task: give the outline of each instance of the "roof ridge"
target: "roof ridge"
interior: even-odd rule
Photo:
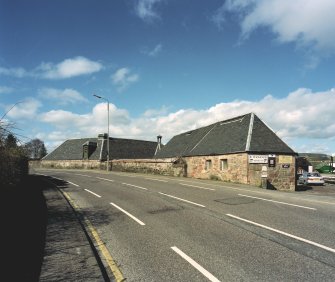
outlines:
[[[250,120],[248,132],[246,143],[245,151],[249,151],[250,149],[251,140],[252,136],[253,126],[255,114],[252,111],[250,118]]]
[[[205,138],[219,123],[215,123],[201,139],[197,143],[189,152],[192,152]]]

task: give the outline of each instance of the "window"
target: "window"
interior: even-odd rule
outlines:
[[[212,161],[210,160],[206,160],[205,167],[206,170],[210,170],[212,166]]]
[[[220,162],[220,170],[223,170],[228,169],[228,160],[226,159],[221,159]]]

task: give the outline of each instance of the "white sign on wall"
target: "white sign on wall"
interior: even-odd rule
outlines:
[[[268,163],[268,155],[250,155],[248,156],[249,158],[249,163],[259,164],[263,164]]]

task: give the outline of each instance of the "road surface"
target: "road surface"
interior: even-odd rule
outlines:
[[[249,186],[223,182],[126,173],[80,170],[45,170],[39,169],[34,172],[50,177],[55,182],[82,217],[106,267],[118,280],[135,281],[302,281],[335,281],[335,195],[324,195],[299,192],[292,193],[267,190]]]

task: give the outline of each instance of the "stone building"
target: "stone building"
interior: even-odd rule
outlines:
[[[101,169],[106,168],[107,162],[107,134],[99,134],[98,138],[89,138],[71,139],[67,140],[54,150],[43,158],[40,165],[44,167],[67,168],[96,168]],[[113,159],[151,159],[154,155],[158,146],[157,142],[109,137],[109,145],[110,167]]]
[[[265,187],[269,189],[288,190],[294,191],[296,187],[295,174],[296,174],[295,161],[296,153],[283,141],[259,118],[253,113],[240,116],[219,122],[174,136],[154,157],[158,159],[174,159],[174,163],[178,163],[183,164],[184,171],[183,176],[206,179],[215,179],[225,181],[248,184]]]
[[[200,128],[182,133],[173,137],[165,146],[161,144],[162,136],[157,136],[157,142],[115,138],[109,138],[110,156],[110,162],[111,170],[161,174],[166,175],[190,177],[204,179],[212,179],[253,185],[271,189],[294,191],[296,187],[296,153],[269,128],[262,120],[253,113],[240,116],[219,122]],[[86,138],[67,140],[42,160],[42,166],[78,168],[97,168],[102,169],[106,168],[107,149],[107,136],[103,134],[96,138]]]

